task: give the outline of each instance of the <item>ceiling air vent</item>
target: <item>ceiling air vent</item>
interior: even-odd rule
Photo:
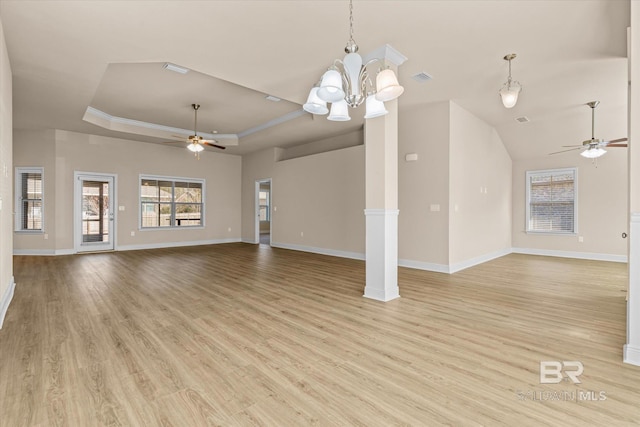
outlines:
[[[427,73],[425,72],[420,72],[410,77],[414,80],[421,83],[426,82],[430,80],[432,80],[433,77]]]
[[[515,118],[516,121],[520,123],[525,123],[530,122],[530,120],[529,118],[525,116],[523,116]]]

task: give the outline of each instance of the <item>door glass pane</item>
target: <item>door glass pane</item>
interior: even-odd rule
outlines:
[[[98,242],[109,243],[109,182],[87,181],[82,181],[82,243]]]

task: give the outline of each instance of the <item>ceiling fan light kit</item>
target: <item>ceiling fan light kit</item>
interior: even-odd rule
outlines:
[[[204,147],[197,142],[195,141],[193,142],[188,144],[187,146],[188,150],[189,150],[195,153],[198,153],[204,150]]]
[[[214,140],[207,140],[197,134],[197,115],[200,105],[195,103],[191,105],[194,111],[194,134],[188,136],[187,141],[186,139],[187,144],[186,148],[194,154],[199,161],[200,157],[200,152],[204,151],[204,145],[209,146],[224,150],[227,147],[218,145],[218,141]],[[178,136],[174,136],[177,138],[183,138]]]
[[[606,154],[607,151],[601,148],[597,147],[593,148],[590,148],[581,152],[580,155],[586,158],[593,159],[600,157],[605,154]]]
[[[346,55],[342,60],[336,59],[331,67],[324,73],[319,84],[312,88],[303,109],[311,114],[322,115],[329,113],[328,103],[332,103],[328,120],[337,121],[345,121],[350,120],[348,108],[356,108],[366,101],[366,112],[364,117],[367,119],[381,116],[388,113],[383,103],[396,99],[403,93],[404,89],[399,83],[395,73],[390,68],[380,69],[377,75],[375,87],[370,77],[367,67],[376,62],[383,64],[381,59],[375,58],[363,64],[363,59],[358,53],[358,47],[353,38],[353,2],[349,0],[349,9],[350,37],[345,48]]]
[[[591,130],[591,139],[585,140],[580,145],[564,146],[562,147],[575,147],[549,154],[557,154],[570,151],[579,150],[584,150],[579,154],[586,158],[593,159],[597,159],[608,152],[602,147],[627,147],[627,144],[622,143],[627,141],[627,138],[621,138],[609,141],[601,139],[595,138],[595,108],[599,105],[600,101],[592,101],[585,104],[591,108],[592,123]]]
[[[516,105],[518,98],[520,92],[522,88],[521,84],[518,81],[512,80],[511,71],[511,61],[516,58],[517,54],[513,53],[504,56],[504,60],[508,61],[509,65],[509,72],[507,81],[499,91],[503,104],[505,108],[512,108]]]

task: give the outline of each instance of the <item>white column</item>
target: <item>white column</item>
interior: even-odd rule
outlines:
[[[634,140],[640,142],[640,4],[633,0],[630,5],[631,15],[631,25],[628,42],[629,70],[629,79],[630,83],[629,94],[628,138],[629,184],[629,206],[630,210],[629,245],[629,255],[628,260],[629,270],[629,280],[627,300],[627,338],[623,353],[624,362],[640,366],[640,146],[634,147]]]
[[[398,209],[365,209],[366,223],[366,283],[364,293],[365,297],[385,302],[400,297],[397,277],[397,261]]]
[[[366,283],[363,296],[384,302],[400,297],[397,276],[398,254],[398,114],[397,100],[385,102],[388,115],[366,120],[364,134],[365,145],[366,219]],[[373,53],[379,58],[384,58],[388,65],[396,69],[406,58],[387,45]]]

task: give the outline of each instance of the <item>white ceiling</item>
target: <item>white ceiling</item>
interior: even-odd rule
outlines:
[[[48,1],[0,0],[0,17],[5,32],[14,80],[14,128],[21,129],[54,128],[159,143],[162,139],[108,130],[82,120],[88,107],[93,107],[111,116],[184,129],[193,129],[192,103],[201,103],[198,130],[242,135],[238,146],[229,146],[226,152],[242,154],[267,147],[295,145],[358,129],[362,124],[363,106],[352,113],[353,121],[340,124],[298,113],[311,87],[335,58],[342,57],[348,34],[348,0],[291,1]],[[400,110],[451,99],[497,129],[513,159],[542,156],[590,137],[590,109],[583,104],[593,100],[602,101],[596,112],[596,137],[611,139],[626,136],[627,77],[626,29],[629,25],[629,0],[578,1],[574,0],[369,1],[354,0],[354,37],[363,55],[387,43],[409,58],[398,72],[405,91],[399,101]],[[503,109],[497,94],[509,71],[503,55],[514,52],[519,56],[513,62],[513,77],[524,85],[521,97],[514,109]],[[167,61],[193,70],[184,76],[161,68]],[[423,84],[410,77],[423,70],[435,78]],[[263,99],[267,93],[283,99],[277,103]],[[520,125],[514,119],[525,115],[532,121]]]

